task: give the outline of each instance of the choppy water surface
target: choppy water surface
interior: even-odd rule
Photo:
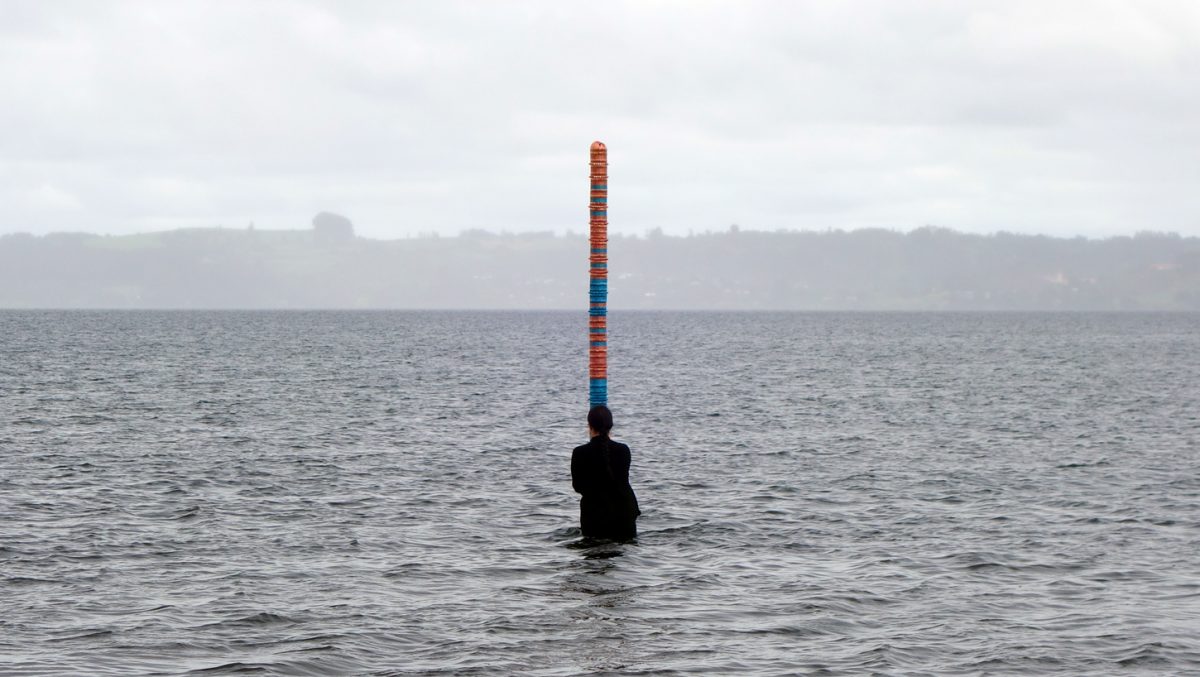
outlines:
[[[0,668],[4,674],[534,674],[1200,674],[1200,315],[617,314],[612,317],[611,394],[620,438],[634,449],[633,481],[644,511],[636,544],[590,546],[579,541],[568,470],[569,449],[583,441],[586,388],[584,318],[577,314],[467,313],[144,313],[4,312],[0,314]]]

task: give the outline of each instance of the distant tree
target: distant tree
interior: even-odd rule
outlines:
[[[312,223],[316,241],[323,243],[337,243],[349,241],[354,238],[354,232],[352,222],[344,216],[328,212],[320,212],[313,218]]]

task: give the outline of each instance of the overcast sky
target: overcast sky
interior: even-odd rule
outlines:
[[[118,234],[190,226],[301,228],[321,209],[348,215],[361,235],[389,238],[434,231],[450,236],[465,229],[586,231],[588,145],[598,138],[610,147],[611,229],[636,235],[659,226],[669,233],[728,229],[912,228],[932,224],[968,231],[1103,236],[1153,229],[1200,236],[1200,1],[992,2],[561,2],[73,2],[2,0],[0,4],[0,233],[75,230]]]

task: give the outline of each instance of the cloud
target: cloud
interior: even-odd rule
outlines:
[[[389,238],[422,231],[583,229],[586,220],[586,148],[593,138],[604,138],[611,150],[614,231],[721,229],[736,221],[745,228],[914,227],[932,223],[963,229],[1102,235],[1155,227],[1200,235],[1196,120],[1200,111],[1200,8],[1189,2],[620,2],[595,5],[549,2],[342,3],[275,0],[261,3],[216,2],[7,3],[0,49],[0,175],[31,192],[47,185],[76,201],[70,210],[16,200],[0,219],[0,231],[82,229],[116,233],[179,225],[256,224],[262,227],[304,227],[321,208],[348,213],[363,234]]]

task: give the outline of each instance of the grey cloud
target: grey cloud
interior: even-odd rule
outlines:
[[[9,207],[0,219],[0,232],[80,229],[114,233],[186,225],[258,223],[260,227],[298,227],[316,210],[332,209],[351,214],[362,233],[378,237],[482,227],[525,231],[583,229],[587,144],[602,137],[613,151],[613,230],[636,233],[658,226],[675,233],[740,224],[750,227],[915,227],[931,222],[977,232],[995,230],[1104,235],[1150,227],[1200,233],[1193,190],[1200,171],[1193,159],[1200,108],[1200,11],[1191,2],[747,3],[336,3],[279,1],[262,3],[8,3],[0,37],[0,125],[11,133],[0,135],[0,196]]]

